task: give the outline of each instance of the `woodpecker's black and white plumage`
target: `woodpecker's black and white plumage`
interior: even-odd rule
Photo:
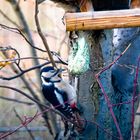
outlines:
[[[45,98],[46,99],[58,110],[65,116],[68,118],[74,117],[73,116],[74,111],[78,110],[76,106],[77,98],[77,97],[76,93],[74,89],[70,84],[65,82],[60,76],[60,74],[62,71],[62,69],[57,69],[57,70],[50,66],[49,66],[41,69],[41,73],[42,87],[42,91]]]

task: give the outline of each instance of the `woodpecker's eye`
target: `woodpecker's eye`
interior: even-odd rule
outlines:
[[[58,77],[61,78],[61,74],[58,74]]]

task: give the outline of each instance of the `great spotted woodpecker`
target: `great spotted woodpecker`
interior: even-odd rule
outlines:
[[[77,97],[76,92],[72,86],[68,83],[63,80],[60,76],[62,69],[57,69],[57,70],[50,66],[49,66],[41,69],[41,73],[42,87],[42,91],[45,98],[46,99],[58,110],[66,117],[70,119],[71,118],[75,116],[73,116],[74,111],[76,111],[78,110],[76,106],[77,101]]]

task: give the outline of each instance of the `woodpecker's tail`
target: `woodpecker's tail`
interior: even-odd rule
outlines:
[[[75,126],[77,131],[79,132],[77,133],[82,133],[85,129],[87,122],[83,115],[82,111],[81,111],[76,107],[74,108],[72,108],[72,109],[74,116],[73,115],[74,120],[73,118],[74,124]]]

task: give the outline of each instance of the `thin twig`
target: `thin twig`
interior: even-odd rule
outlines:
[[[118,57],[111,63],[107,66],[105,67],[95,75],[97,76],[102,75],[100,74],[107,70],[111,68],[120,58],[121,56],[122,58],[122,56],[131,46],[131,42],[125,49],[119,56],[119,57]]]
[[[58,114],[65,119],[70,122],[74,124],[76,123],[72,121],[67,119],[64,115],[52,108],[39,102],[38,100],[34,99],[30,96],[28,95],[24,92],[16,88],[7,86],[0,85],[1,88],[5,88],[13,90],[25,96],[36,103],[46,108],[45,110],[44,110],[40,113],[37,112],[34,116],[35,117],[30,117],[30,118],[25,116],[25,120],[21,122],[23,123],[13,131],[11,131],[5,134],[0,135],[0,139],[4,138],[14,133],[21,128],[26,126],[32,121],[36,118],[43,115],[45,113],[51,110]],[[62,105],[60,104],[59,104],[54,107],[57,108]],[[66,103],[69,101],[64,102]]]
[[[38,50],[42,52],[46,52],[46,50],[44,50],[33,45],[26,37],[22,32],[20,29],[8,26],[5,25],[0,23],[0,27],[7,30],[21,35],[28,44],[33,48]]]
[[[24,30],[28,38],[32,45],[33,44],[34,46],[34,42],[31,35],[28,25],[26,21],[23,13],[22,12],[18,2],[15,0],[10,1],[8,0],[12,5],[17,15],[20,20],[20,21],[23,26],[24,28],[25,26]],[[39,63],[38,59],[34,59],[34,61],[33,61],[35,65],[39,65]],[[37,54],[36,55],[36,50],[32,48],[31,50],[33,55],[36,56]],[[40,80],[39,73],[38,69],[36,73],[38,80],[39,82]],[[23,72],[23,70],[21,70],[21,72],[19,76],[21,76]],[[18,31],[19,34],[21,34],[21,31]],[[19,67],[21,66],[17,65],[19,69],[21,68]],[[18,78],[14,76],[13,76],[13,78]],[[27,39],[25,38],[24,38],[25,40]]]
[[[93,124],[98,128],[100,129],[113,138],[120,140],[119,137],[115,136],[109,132],[109,131],[104,128],[99,125],[101,124],[98,124],[98,123],[94,121],[90,121],[86,120],[88,122]]]
[[[21,29],[21,28],[16,22],[11,19],[1,10],[0,11],[0,12],[3,16],[5,18],[14,25],[18,28]]]
[[[6,60],[5,61],[6,63],[7,61],[7,59],[8,57],[6,52],[8,51],[12,51],[11,50],[15,52],[15,57],[17,55],[18,58],[17,59],[18,62],[14,61],[14,64],[15,62],[18,66],[20,62],[20,55],[18,51],[14,48],[10,46],[5,47],[1,47],[0,45],[0,52],[2,52],[2,53],[5,57]],[[16,58],[12,58],[10,59],[14,59]],[[3,62],[4,62],[4,61],[3,61]]]
[[[11,135],[17,131],[24,126],[25,127],[26,126],[34,120],[37,116],[38,112],[36,112],[36,113],[33,117],[27,118],[28,117],[23,118],[25,119],[20,126],[15,129],[16,130],[10,131],[8,132],[1,135],[0,134],[0,139],[3,139],[9,136],[10,135]]]
[[[51,54],[51,52],[48,45],[47,41],[41,30],[40,24],[38,18],[38,11],[39,13],[38,6],[38,1],[36,0],[35,5],[35,19],[37,30],[41,38],[45,48],[46,48],[48,54],[51,62],[54,67],[57,68],[57,67],[53,58]]]
[[[111,105],[114,106],[118,106],[126,104],[129,104],[133,102],[134,100],[134,102],[138,100],[137,99],[140,97],[140,93],[136,96],[135,97],[135,98],[129,101],[122,102],[114,104]]]
[[[112,67],[123,55],[129,48],[131,45],[131,43],[129,43],[129,44],[126,48],[119,56],[120,57],[118,57],[109,65],[103,68],[100,72],[95,75],[97,81],[101,89],[106,101],[111,114],[115,124],[118,132],[119,134],[120,140],[123,140],[122,134],[118,123],[114,113],[113,110],[111,102],[105,91],[103,86],[100,80],[100,78],[99,78],[102,73]]]
[[[0,76],[0,79],[5,80],[12,80],[17,78],[23,75],[28,72],[36,69],[40,69],[42,67],[51,63],[52,62],[45,62],[45,63],[38,65],[35,66],[27,69],[25,70],[21,70],[23,71],[14,76],[8,77],[6,77]],[[55,61],[55,63],[61,63],[59,61]]]
[[[17,16],[20,22],[23,27],[23,31],[27,37],[29,41],[34,47],[35,42],[34,44],[34,41],[32,37],[32,34],[31,33],[26,19],[21,9],[20,4],[19,6],[20,1],[14,0],[10,1],[9,1],[13,8],[15,13]],[[37,58],[37,53],[36,49],[35,49],[31,47],[30,48],[30,49],[32,56],[36,56]],[[38,75],[39,71],[40,70],[35,70],[35,74],[37,78],[38,83],[40,84],[41,83],[40,79],[40,76]],[[33,63],[34,65],[38,65],[40,64],[38,59],[33,59]],[[21,34],[21,31],[20,32]]]
[[[123,46],[127,46],[123,52],[111,63],[109,65],[105,67],[95,75],[97,81],[101,89],[106,101],[111,114],[114,122],[116,126],[117,130],[119,134],[120,140],[124,140],[123,139],[120,128],[114,113],[113,111],[113,107],[112,109],[113,105],[111,103],[111,101],[110,101],[108,96],[104,89],[99,77],[100,77],[101,74],[105,71],[109,69],[123,56],[130,47],[133,41],[139,36],[140,32],[140,30],[138,29],[132,38],[123,44],[120,44]],[[138,70],[140,69],[138,68],[137,68]],[[133,98],[132,101],[134,100]]]
[[[37,100],[30,96],[24,92],[16,88],[8,86],[2,85],[0,85],[0,88],[5,88],[13,90],[21,94],[34,102],[41,105],[42,106],[46,107],[46,108],[50,107],[43,104]]]
[[[0,96],[0,100],[1,99],[9,101],[23,104],[28,105],[34,105],[34,103],[22,101],[19,100],[6,97]]]
[[[23,30],[27,37],[31,43],[32,44],[34,45],[34,41],[32,37],[32,35],[29,28],[28,24],[22,11],[20,5],[19,6],[20,1],[15,0],[11,0],[9,1],[13,8],[15,13],[20,21],[21,25],[23,26]],[[30,48],[31,52],[33,56],[37,56],[37,54],[36,49]],[[37,60],[35,60],[33,61],[34,65],[38,65],[39,63],[39,61]],[[37,77],[40,82],[40,79],[38,75],[37,76]]]
[[[46,52],[46,50],[44,50],[35,46],[33,46],[35,45],[31,43],[22,32],[22,31],[17,28],[6,26],[7,25],[0,24],[1,28],[8,30],[15,33],[20,34],[29,45],[33,48],[38,50],[42,52]],[[55,52],[49,50],[49,46],[48,48],[49,52],[57,57],[62,63],[67,65],[67,62],[63,61],[61,57]],[[44,38],[46,40],[46,39],[42,32],[41,31],[41,35],[43,36],[43,40]],[[45,41],[47,43],[45,43],[48,47],[47,41]],[[53,59],[53,58],[51,55],[52,59]]]
[[[0,60],[0,62],[5,62],[9,61],[10,62],[14,62],[18,60],[22,60],[33,59],[39,59],[47,61],[49,60],[46,58],[40,57],[36,57],[32,56],[34,57],[26,57],[14,58],[12,59]],[[56,52],[51,51],[51,54],[55,56],[56,58],[57,56],[57,58],[60,62],[61,63],[64,65],[68,65],[68,62],[63,60],[62,59]],[[56,64],[56,61],[55,62]]]
[[[26,75],[28,79],[29,83],[33,86],[34,89],[35,87],[36,91],[40,92],[40,87],[36,84],[38,83],[34,82],[29,74],[30,73],[26,73]]]
[[[25,70],[24,70],[16,75],[14,76],[8,77],[4,77],[0,76],[0,79],[5,80],[12,80],[19,77],[28,72],[36,69],[40,69],[42,67],[48,64],[50,64],[50,62],[45,62],[45,63],[32,67]]]
[[[62,59],[58,54],[59,53],[57,53],[53,51],[51,51],[51,54],[57,57],[60,62],[65,65],[69,65],[67,64],[69,63],[63,60]]]
[[[35,138],[32,133],[28,128],[27,126],[24,126],[27,131],[29,134],[32,140],[35,140]],[[20,121],[22,123],[23,120],[22,119],[14,107],[14,112],[16,116]]]
[[[132,107],[132,130],[131,128],[132,132],[132,140],[134,140],[134,128],[135,114],[135,101],[134,100],[136,96],[137,85],[138,81],[138,77],[140,64],[140,57],[139,55],[137,66],[136,72],[134,80],[134,86],[133,84],[134,89],[133,90],[133,94]]]
[[[49,111],[50,110],[51,110],[60,115],[68,121],[72,123],[74,123],[70,120],[69,120],[63,116],[63,115],[52,108],[50,108],[50,107],[43,104],[33,99],[25,93],[24,92],[12,87],[4,86],[0,85],[1,88],[7,88],[15,91],[18,92],[23,95],[30,99],[36,103],[46,107],[46,109],[40,113],[36,113],[34,116],[29,118],[25,116],[25,120],[23,121],[22,119],[22,124],[14,130],[7,133],[3,135],[0,135],[0,138],[4,138],[14,133],[21,128],[27,126],[30,122],[31,124],[31,121],[38,117],[43,115],[44,113]],[[110,136],[114,137],[115,138],[119,139],[118,137],[114,136],[106,130],[103,128],[97,123],[93,121],[89,121],[87,120],[85,121],[92,123],[97,126],[97,127],[101,129]],[[61,105],[58,105],[53,108],[56,108],[60,106]],[[83,121],[85,120],[80,120]],[[67,103],[66,101],[65,103]]]
[[[118,124],[117,120],[113,111],[112,104],[111,106],[111,101],[110,101],[108,96],[107,95],[101,82],[99,78],[100,75],[96,74],[98,75],[95,76],[98,83],[101,89],[106,101],[111,114],[115,124],[118,132],[119,134],[120,140],[124,140],[123,139],[120,128]]]
[[[8,86],[0,85],[0,88],[3,88],[10,89],[17,92],[26,97],[32,101],[42,106],[47,109],[49,109],[58,114],[62,117],[66,119],[67,120],[65,116],[61,113],[57,111],[51,107],[45,104],[44,104],[30,96],[26,93],[16,88]],[[46,112],[46,110],[45,110],[41,113]],[[56,108],[60,106],[59,104],[57,107],[56,105]]]
[[[33,89],[29,83],[26,79],[24,75],[23,75],[19,77],[21,78],[21,79],[27,88],[30,92],[31,94],[34,98],[35,99],[38,101],[40,101],[40,100],[36,94],[36,93]],[[52,130],[50,124],[48,120],[48,118],[46,112],[43,116],[47,125],[49,129],[50,134],[53,135]],[[17,70],[15,66],[16,65],[10,65],[13,71],[17,71],[16,72],[18,75],[21,71],[22,74],[23,71],[20,66],[16,63],[20,71]],[[36,104],[38,105],[40,110],[43,111],[44,110],[44,106],[43,108],[40,104]]]
[[[0,60],[0,62],[14,62],[18,60],[25,60],[34,59],[38,59],[46,61],[48,61],[48,59],[47,58],[39,57],[21,57],[19,58],[14,58],[10,59],[8,58],[4,60]]]

